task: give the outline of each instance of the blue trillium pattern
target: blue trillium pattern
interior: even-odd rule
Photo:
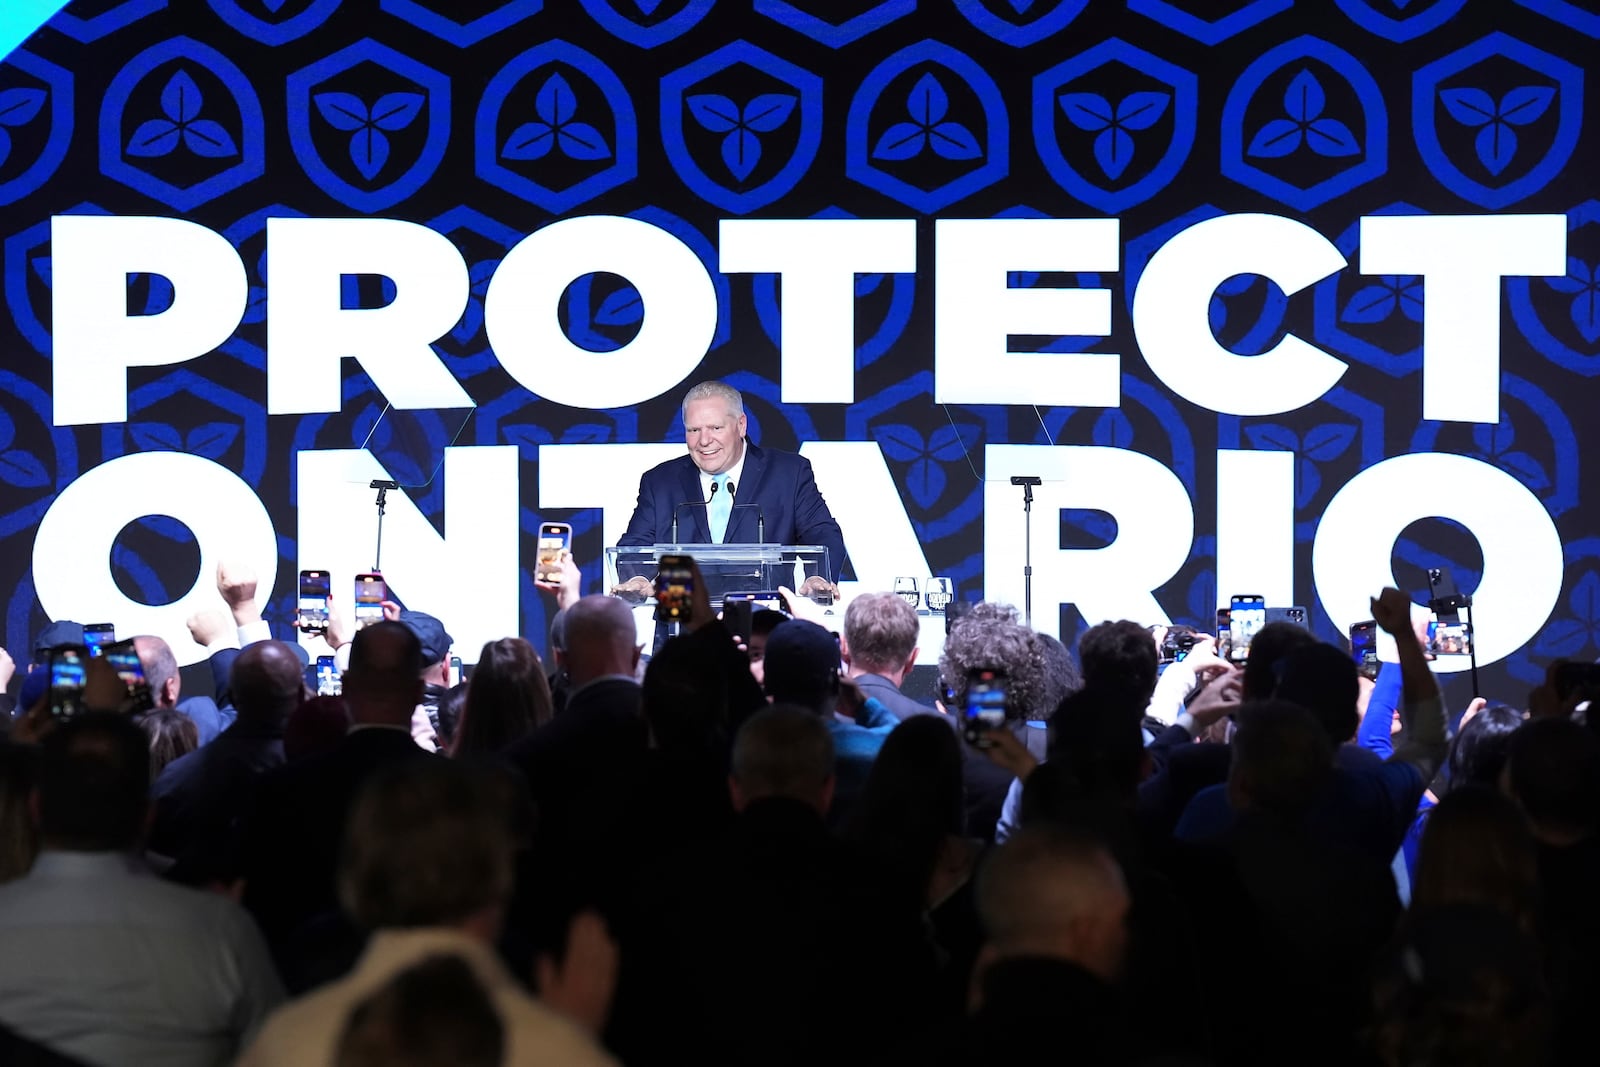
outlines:
[[[519,447],[524,560],[544,518],[572,521],[586,559],[600,555],[601,511],[538,506],[541,446],[682,440],[673,394],[625,410],[570,410],[508,382],[485,325],[484,299],[505,254],[528,234],[572,214],[622,214],[664,228],[703,261],[717,293],[717,334],[692,370],[745,388],[756,440],[786,450],[813,439],[877,443],[934,572],[958,577],[964,600],[984,592],[985,447],[1052,443],[1134,449],[1170,466],[1195,503],[1190,558],[1154,594],[1170,614],[1204,622],[1215,605],[1214,449],[1281,449],[1295,454],[1295,553],[1303,561],[1327,500],[1359,472],[1397,453],[1437,450],[1471,457],[1514,475],[1553,515],[1567,550],[1567,582],[1551,620],[1493,676],[1531,677],[1547,656],[1600,650],[1600,545],[1573,399],[1600,373],[1600,207],[1587,183],[1596,130],[1583,114],[1596,18],[1566,0],[1514,0],[1515,24],[1467,0],[1126,0],[751,0],[586,0],[563,7],[534,0],[380,0],[369,19],[336,0],[209,0],[175,38],[172,0],[79,0],[0,66],[0,203],[6,207],[0,346],[0,582],[10,583],[1,644],[24,646],[43,618],[28,572],[32,532],[54,497],[84,469],[138,451],[180,451],[226,465],[256,488],[278,525],[281,591],[294,583],[297,449],[367,446],[404,482],[429,475],[379,414],[387,401],[357,367],[347,369],[342,412],[267,417],[268,217],[369,216],[413,220],[449,237],[468,269],[465,309],[432,348],[480,405],[466,443]],[[239,328],[212,353],[128,373],[129,421],[91,428],[53,425],[51,217],[76,213],[179,216],[224,235],[245,264],[249,289]],[[1043,305],[1051,292],[1111,290],[1111,336],[1017,335],[1006,347],[1041,362],[1071,351],[1121,354],[1119,409],[934,404],[934,333],[948,309],[932,299],[936,218],[1117,218],[1120,258],[1114,266],[1010,269],[1008,285]],[[1349,363],[1337,387],[1306,408],[1267,417],[1213,416],[1181,401],[1141,361],[1128,313],[1144,265],[1181,230],[1229,210],[1279,214],[1305,222],[1335,244],[1350,265],[1291,298],[1266,275],[1241,273],[1216,285],[1205,314],[1219,345],[1247,357],[1296,336]],[[1358,220],[1363,215],[1504,212],[1567,214],[1566,271],[1556,276],[1508,277],[1499,424],[1421,421],[1423,278],[1361,273]],[[918,271],[854,276],[853,404],[783,403],[779,371],[788,278],[718,270],[718,227],[730,218],[918,219]],[[648,330],[650,309],[622,265],[572,280],[553,310],[569,339],[601,360]],[[151,516],[115,551],[114,570],[129,593],[158,598],[185,585],[165,556],[195,542],[182,524]],[[145,270],[128,276],[127,313],[154,317],[183,304],[170,282]],[[1114,539],[1115,517],[1073,508],[1054,518],[1070,548]],[[341,283],[340,307],[374,309],[402,296],[389,281],[352,277]],[[411,499],[442,532],[448,526],[442,477]],[[524,625],[542,626],[546,607],[522,567]],[[1414,539],[1395,547],[1405,564],[1456,554]],[[1295,591],[1334,637],[1303,573]],[[267,606],[276,627],[294,614],[287,592]],[[418,426],[442,449],[449,434],[423,417]]]
[[[1385,275],[1379,277],[1377,282],[1360,288],[1350,296],[1341,309],[1340,318],[1342,322],[1371,325],[1386,321],[1398,312],[1413,323],[1423,322],[1423,279],[1419,276],[1399,276]]]
[[[1477,158],[1491,174],[1499,176],[1516,157],[1518,146],[1516,128],[1531,124],[1544,114],[1556,96],[1556,88],[1547,86],[1518,86],[1497,99],[1484,89],[1469,87],[1446,89],[1440,93],[1440,98],[1451,117],[1464,126],[1479,129],[1474,144]]]
[[[1569,256],[1567,273],[1563,276],[1542,278],[1542,284],[1559,293],[1571,296],[1570,318],[1579,335],[1590,344],[1600,342],[1600,263],[1591,263]]]
[[[894,463],[907,465],[903,482],[913,501],[922,508],[932,507],[944,493],[948,478],[944,464],[963,460],[972,449],[978,447],[983,432],[978,426],[948,424],[936,428],[926,436],[912,425],[890,424],[877,427],[876,438],[887,459]]]
[[[1516,448],[1516,433],[1509,417],[1503,417],[1497,425],[1476,425],[1471,435],[1477,450],[1470,455],[1506,470],[1520,480],[1533,492],[1542,493],[1552,488],[1553,482],[1543,463],[1529,452]]]
[[[44,90],[27,88],[15,88],[0,92],[0,166],[5,163],[11,152],[12,138],[9,130],[26,126],[39,115],[48,96]]]
[[[1059,99],[1060,106],[1074,126],[1081,130],[1098,133],[1093,142],[1093,151],[1097,163],[1107,178],[1118,179],[1133,160],[1135,145],[1133,133],[1149,129],[1163,116],[1172,100],[1172,94],[1158,91],[1128,93],[1114,105],[1100,94],[1083,92],[1063,94]]]
[[[1291,452],[1297,454],[1295,508],[1307,508],[1322,488],[1322,475],[1319,465],[1336,461],[1348,451],[1357,438],[1359,428],[1353,424],[1331,423],[1312,427],[1302,437],[1289,427],[1271,423],[1260,423],[1244,427],[1245,438],[1253,448]]]
[[[415,121],[426,103],[426,98],[422,93],[398,92],[385,94],[369,105],[358,96],[347,92],[325,92],[314,95],[313,99],[322,118],[336,130],[351,133],[348,149],[349,158],[361,175],[369,181],[378,177],[389,157],[390,141],[386,134],[404,130]]]
[[[1273,158],[1289,155],[1304,147],[1318,155],[1332,157],[1356,155],[1361,151],[1360,144],[1345,123],[1323,114],[1327,102],[1323,86],[1310,69],[1302,69],[1292,79],[1282,101],[1287,117],[1270,120],[1254,134],[1246,151],[1249,156]]]
[[[756,96],[741,106],[725,95],[705,93],[687,97],[686,103],[693,118],[702,129],[726,135],[721,142],[721,154],[724,165],[736,181],[745,182],[761,160],[761,134],[775,132],[788,123],[799,101],[798,95],[788,93],[769,93]]]
[[[211,158],[226,158],[239,154],[233,136],[219,122],[199,116],[205,103],[199,87],[188,72],[180,68],[172,76],[162,91],[160,101],[163,117],[147,120],[138,127],[124,149],[129,156],[158,157],[170,154],[181,146],[196,155]]]
[[[917,79],[906,100],[905,109],[910,121],[895,122],[879,137],[872,151],[873,158],[896,161],[914,159],[930,148],[934,154],[948,160],[967,160],[981,157],[982,149],[970,130],[959,122],[948,120],[949,97],[939,79],[929,71]]]
[[[518,126],[505,143],[501,152],[502,158],[526,161],[541,159],[554,150],[570,159],[584,161],[603,160],[611,157],[612,150],[604,135],[592,125],[576,121],[577,98],[567,80],[559,73],[552,73],[539,88],[535,100],[535,121]]]

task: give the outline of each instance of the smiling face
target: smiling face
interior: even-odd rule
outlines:
[[[691,401],[685,409],[685,430],[687,447],[694,462],[700,470],[713,475],[729,470],[737,464],[743,453],[746,416],[742,414],[734,416],[725,400],[715,397]]]

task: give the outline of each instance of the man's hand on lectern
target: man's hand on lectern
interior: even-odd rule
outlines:
[[[816,575],[807,578],[798,591],[803,596],[811,597],[821,593],[828,593],[834,600],[838,599],[839,592],[837,586],[821,575]]]
[[[654,592],[654,585],[651,579],[641,576],[636,576],[612,587],[610,591],[611,595],[621,597],[633,603],[642,603],[652,597]]]

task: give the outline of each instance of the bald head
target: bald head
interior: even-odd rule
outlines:
[[[621,600],[610,596],[592,595],[581,599],[565,611],[565,659],[572,684],[575,688],[602,676],[618,674],[631,676],[636,672],[640,651],[632,610]]]
[[[253,643],[245,648],[235,662],[230,678],[230,686],[239,720],[260,724],[281,726],[300,701],[304,686],[302,670],[299,659],[285,642],[270,640]]]
[[[1120,971],[1126,943],[1125,921],[1129,900],[1122,873],[1107,851],[1092,842],[1048,828],[1026,828],[992,853],[981,871],[977,892],[980,916],[988,939],[985,954],[990,959],[1026,956],[1054,958],[1074,963],[1110,982]]]
[[[163,638],[152,635],[140,635],[133,638],[135,651],[139,659],[156,707],[175,707],[180,697],[181,682],[175,657],[169,645]]]
[[[422,656],[420,642],[412,629],[400,623],[384,621],[361,629],[353,639],[350,663],[343,677],[343,694],[354,722],[393,725],[407,725],[422,695],[423,683],[416,670]]]

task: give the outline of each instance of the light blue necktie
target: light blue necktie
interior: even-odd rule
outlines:
[[[708,510],[712,540],[716,543],[723,543],[732,510],[732,494],[727,491],[728,474],[722,473],[713,476],[713,485],[717,488],[709,503]]]

